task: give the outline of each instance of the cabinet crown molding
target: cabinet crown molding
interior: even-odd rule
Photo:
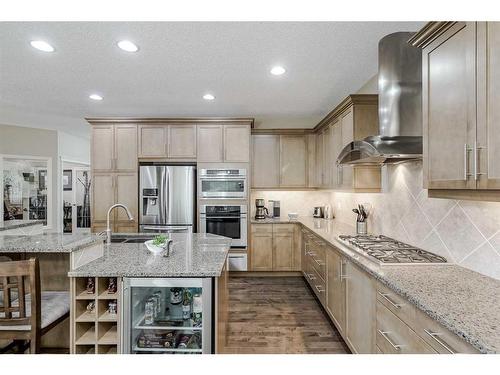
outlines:
[[[378,105],[378,94],[352,94],[348,96],[338,105],[321,120],[313,129],[314,132],[318,132],[318,131],[332,122],[336,118],[340,115],[348,108],[353,105],[358,104],[374,104]]]
[[[433,21],[429,22],[420,30],[408,40],[408,43],[414,46],[419,48],[423,48],[430,44],[434,40],[440,35],[447,30],[452,26],[458,22],[455,21]]]
[[[254,126],[254,118],[246,117],[239,118],[237,117],[192,117],[170,118],[124,117],[88,117],[84,119],[91,125],[101,124],[122,123],[145,124],[157,124],[161,125],[168,124],[186,124],[190,125],[195,124],[222,124],[245,125],[250,125],[252,129]]]

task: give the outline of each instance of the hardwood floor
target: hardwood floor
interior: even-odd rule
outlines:
[[[227,347],[223,352],[238,354],[279,354],[290,353],[345,354],[350,352],[340,335],[327,316],[302,277],[238,277],[229,277],[229,307]]]

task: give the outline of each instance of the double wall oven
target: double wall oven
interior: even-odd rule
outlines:
[[[208,202],[200,205],[200,216],[199,231],[203,233],[210,233],[224,236],[232,238],[231,250],[228,257],[229,265],[229,270],[235,270],[242,271],[247,270],[247,256],[246,252],[247,242],[247,170],[235,168],[209,168],[200,170],[198,190],[201,202]],[[238,205],[235,201],[242,201],[243,205]]]

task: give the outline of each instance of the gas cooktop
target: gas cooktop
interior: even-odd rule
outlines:
[[[372,259],[378,260],[382,264],[409,264],[447,263],[447,260],[443,257],[385,236],[381,235],[358,235],[354,236],[348,235],[340,235],[339,238],[345,242],[353,246],[363,254]]]

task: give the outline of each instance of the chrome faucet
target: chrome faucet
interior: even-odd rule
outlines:
[[[134,219],[128,208],[124,205],[120,203],[118,203],[113,205],[108,209],[107,216],[107,227],[105,232],[106,236],[106,243],[109,244],[111,243],[111,234],[112,232],[110,226],[110,215],[113,209],[119,207],[123,208],[125,210],[128,217],[130,221],[134,220]]]

